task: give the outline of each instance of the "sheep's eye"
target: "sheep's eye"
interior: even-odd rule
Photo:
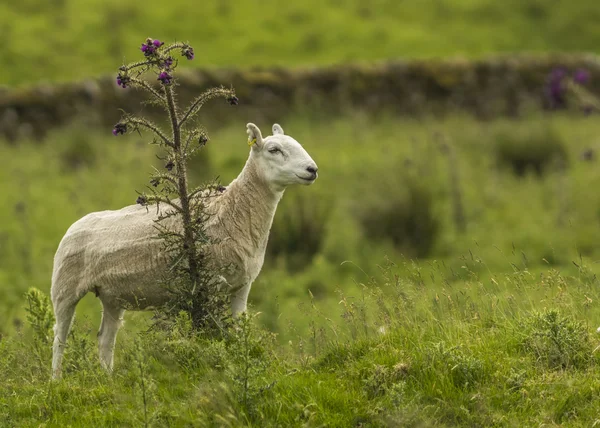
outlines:
[[[274,148],[270,148],[268,151],[273,154],[278,153],[282,153],[281,149],[280,149],[276,147],[272,147]]]

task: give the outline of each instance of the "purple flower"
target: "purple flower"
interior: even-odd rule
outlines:
[[[119,122],[114,127],[112,131],[113,135],[115,135],[116,136],[125,134],[127,131],[127,124]]]
[[[143,206],[148,204],[146,203],[148,202],[146,197],[142,195],[141,195],[137,198],[136,203],[141,205]]]
[[[131,79],[127,75],[120,73],[119,73],[116,80],[117,81],[117,85],[123,88],[127,88],[127,87],[129,84]]]
[[[164,60],[163,67],[167,70],[169,70],[173,63],[173,59],[172,57],[168,57],[168,58]]]
[[[227,102],[231,105],[238,105],[239,99],[235,96],[231,96],[227,98]]]
[[[171,84],[172,76],[166,71],[162,71],[159,75],[157,80],[159,80],[165,85],[169,85]]]
[[[583,85],[587,84],[590,78],[590,75],[588,71],[584,69],[577,69],[573,74],[573,80],[577,83],[581,85]]]
[[[192,47],[188,46],[184,46],[182,49],[182,56],[186,57],[189,60],[193,60],[194,58],[194,51]]]
[[[564,80],[567,75],[566,70],[562,68],[555,68],[550,74],[547,80],[546,89],[546,93],[549,101],[552,108],[558,108],[565,107],[566,101],[566,94]]]
[[[144,54],[147,57],[155,55],[157,50],[162,44],[163,43],[158,40],[154,40],[150,38],[147,38],[145,43],[142,44],[140,49]]]

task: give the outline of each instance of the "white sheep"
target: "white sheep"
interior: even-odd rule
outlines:
[[[155,221],[157,217],[157,211],[136,204],[116,211],[102,211],[89,214],[74,223],[68,230],[60,243],[54,259],[51,294],[56,320],[52,367],[54,378],[59,377],[65,344],[72,322],[76,305],[84,295],[93,291],[103,304],[103,314],[98,339],[100,361],[107,370],[112,370],[114,345],[125,309],[144,310],[164,304],[169,296],[157,280],[167,268],[168,258],[163,252],[161,242],[156,239]],[[262,268],[269,233],[277,206],[287,186],[294,184],[312,184],[317,177],[317,165],[297,141],[286,135],[278,124],[273,125],[273,135],[263,139],[260,129],[250,122],[246,127],[250,141],[254,140],[248,160],[238,177],[230,183],[222,194],[210,200],[207,208],[212,215],[206,225],[207,234],[218,242],[210,247],[212,259],[229,267],[222,280],[230,287],[232,312],[234,316],[246,310],[247,298],[252,284]],[[174,227],[181,227],[178,217],[170,217]]]

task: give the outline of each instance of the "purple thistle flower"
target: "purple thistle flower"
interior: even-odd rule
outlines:
[[[238,105],[239,99],[235,96],[231,96],[227,98],[227,102],[231,105]]]
[[[587,84],[590,78],[590,75],[588,71],[584,69],[577,69],[573,74],[573,78],[574,82],[579,83],[577,84],[583,85]]]
[[[166,71],[162,71],[159,75],[157,80],[159,80],[165,85],[169,85],[171,84],[172,76]]]
[[[129,84],[131,79],[127,75],[119,73],[116,80],[117,81],[117,85],[123,88],[127,88],[127,87]]]
[[[136,203],[141,205],[143,206],[147,204],[147,202],[148,202],[146,197],[142,195],[141,195],[137,198]]]
[[[165,59],[163,65],[166,70],[170,70],[171,65],[172,67],[173,61],[174,61],[172,57],[167,57],[169,58]]]
[[[184,46],[182,49],[182,56],[186,57],[189,60],[193,60],[194,58],[194,51],[192,47],[188,46]]]
[[[113,135],[116,136],[125,134],[127,131],[127,125],[128,124],[119,122],[114,127],[112,131]]]
[[[156,39],[152,41],[153,45],[157,48],[163,45],[164,43],[157,39]]]
[[[154,40],[154,42],[151,38],[147,38],[145,43],[142,44],[140,49],[144,54],[147,57],[155,55],[157,49],[161,44],[161,42],[157,40]],[[158,46],[154,43],[158,41]]]

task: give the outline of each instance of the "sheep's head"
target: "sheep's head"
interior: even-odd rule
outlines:
[[[317,177],[317,165],[310,156],[296,140],[289,136],[285,135],[283,129],[277,124],[272,125],[273,135],[263,138],[260,129],[252,123],[247,123],[247,131],[252,149],[251,158],[257,163],[259,174],[261,174],[267,183],[276,188],[282,189],[293,184],[301,184],[308,185],[313,183]]]

